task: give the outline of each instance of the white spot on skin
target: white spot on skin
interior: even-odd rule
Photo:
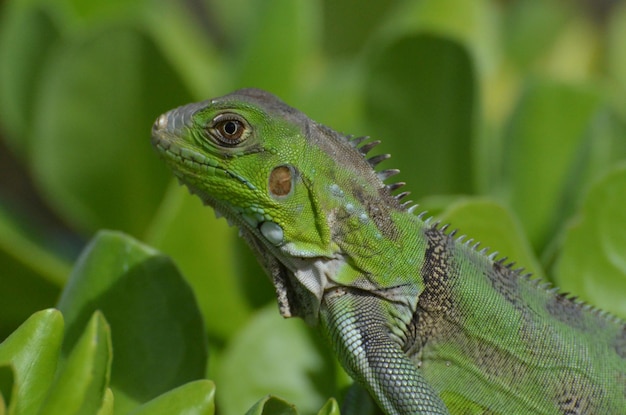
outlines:
[[[368,222],[368,217],[365,213],[361,213],[359,216],[359,218],[360,222],[365,224],[366,223]]]
[[[337,197],[342,197],[344,196],[344,192],[341,189],[337,184],[331,184],[329,188],[332,194]]]
[[[261,224],[260,231],[263,236],[271,243],[276,246],[282,244],[284,236],[283,229],[279,225],[274,222],[266,221]]]
[[[354,205],[350,204],[352,203],[347,203],[345,206],[346,211],[350,214],[354,213],[355,210]]]

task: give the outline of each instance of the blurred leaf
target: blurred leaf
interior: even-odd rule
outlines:
[[[586,179],[578,173],[585,170],[585,166],[589,161],[587,156],[593,152],[588,146],[595,144],[588,134],[594,117],[599,111],[600,95],[592,89],[544,80],[536,80],[528,85],[510,121],[504,137],[501,183],[504,198],[518,215],[532,244],[537,250],[541,250],[549,238],[556,232],[565,212],[570,212],[574,206],[562,203],[573,196],[566,191],[572,174],[578,183]],[[572,191],[580,190],[576,186]]]
[[[382,412],[372,398],[368,391],[363,387],[355,382],[353,382],[347,389],[341,405],[341,413],[344,415],[382,415]]]
[[[175,414],[196,415],[213,415],[215,411],[214,397],[215,391],[215,386],[212,381],[204,380],[200,380],[191,382],[170,391],[139,407],[128,415],[166,415]]]
[[[236,63],[238,70],[235,79],[235,88],[253,86],[269,90],[287,100],[294,96],[293,88],[297,85],[298,73],[313,62],[312,58],[315,54],[318,41],[315,30],[319,20],[318,1],[267,0],[250,2],[248,6],[255,9],[247,25],[239,25],[242,35]],[[220,91],[221,94],[229,91]]]
[[[550,75],[563,81],[576,82],[591,78],[596,67],[603,65],[601,56],[604,51],[601,42],[604,34],[599,33],[593,23],[586,16],[577,15],[567,19],[567,23],[559,31],[554,44],[547,55],[539,62]]]
[[[259,308],[271,302],[276,303],[276,293],[275,289],[267,275],[245,241],[238,237],[233,243],[233,253],[231,253],[236,264],[237,287],[244,294],[248,304],[254,308]]]
[[[0,363],[0,415],[5,415],[7,412],[7,407],[10,405],[12,396],[14,391],[14,374],[12,365],[8,363]]]
[[[519,69],[525,69],[540,58],[542,54],[546,53],[556,40],[560,30],[567,21],[567,13],[573,8],[567,8],[557,1],[533,0],[513,2],[505,11],[502,35],[504,43],[504,51]]]
[[[518,267],[523,267],[525,271],[530,272],[537,277],[544,278],[544,274],[542,269],[534,255],[532,248],[526,238],[520,223],[512,212],[498,202],[487,199],[461,199],[448,207],[439,217],[443,223],[450,223],[452,229],[459,229],[459,235],[467,235],[466,239],[473,238],[476,242],[480,242],[480,249],[489,247],[489,253],[499,251],[499,257],[509,257],[507,262],[515,262]]]
[[[212,209],[203,205],[197,197],[191,197],[185,189],[172,182],[146,239],[152,245],[171,256],[180,268],[197,295],[206,326],[211,336],[218,337],[223,341],[237,331],[244,323],[250,312],[250,308],[242,294],[242,289],[237,285],[236,262],[234,255],[236,234],[234,229],[229,229],[225,220],[217,220]],[[254,279],[267,278],[263,275],[253,275]]]
[[[50,389],[40,413],[50,415],[95,414],[101,405],[109,382],[112,356],[110,329],[101,312],[96,311],[72,350]]]
[[[0,203],[0,270],[0,288],[0,339],[4,338],[14,330],[34,312],[54,305],[60,293],[60,289],[69,273],[69,265],[53,255],[40,245],[41,235],[36,233],[28,234],[18,224],[17,218],[11,214]]]
[[[193,95],[195,100],[203,100],[214,94],[230,82],[230,72],[225,67],[225,61],[217,49],[216,40],[212,37],[215,33],[218,18],[212,13],[203,9],[202,2],[195,2],[193,7],[189,9],[189,1],[152,0],[143,9],[141,15],[147,31],[167,59],[180,77],[181,81]],[[231,7],[234,0],[227,1],[229,14],[239,19],[240,15]]]
[[[114,397],[111,388],[107,388],[104,395],[101,407],[99,409],[96,415],[113,415],[114,411]]]
[[[339,406],[337,402],[334,398],[330,398],[317,414],[318,415],[340,415],[340,413]]]
[[[323,0],[322,5],[323,15],[324,47],[330,56],[354,55],[359,52],[381,23],[396,3],[388,0],[382,0],[368,1],[367,7],[363,7],[363,3],[358,0],[346,0],[342,1],[330,0]]]
[[[256,403],[244,414],[249,415],[298,415],[298,412],[295,408],[295,406],[275,396],[267,396]]]
[[[393,36],[411,33],[428,33],[455,40],[472,50],[472,57],[479,61],[494,53],[498,44],[496,40],[497,32],[497,21],[494,14],[497,9],[491,1],[485,0],[468,1],[464,0],[423,0],[417,1],[400,2],[386,23],[382,33]]]
[[[14,369],[14,393],[11,399],[11,415],[28,415],[36,413],[43,401],[49,386],[54,378],[63,338],[63,318],[59,310],[49,309],[34,314],[27,320],[0,345],[0,363],[10,362]]]
[[[189,95],[184,93],[178,77],[163,59],[152,43],[140,32],[123,27],[112,27],[66,44],[58,51],[44,75],[45,82],[40,91],[33,144],[33,166],[37,179],[49,202],[65,220],[83,230],[93,230],[107,226],[139,234],[144,231],[151,218],[169,180],[167,171],[151,151],[149,146],[150,126],[159,114],[169,108],[189,100]]]
[[[66,340],[63,345],[64,355],[69,352],[90,315],[96,310],[101,310],[110,324],[115,355],[112,368],[111,387],[115,396],[115,411],[123,413],[167,391],[190,381],[202,378],[206,369],[207,349],[202,320],[192,292],[170,259],[120,233],[114,232],[100,232],[87,247],[77,262],[58,306],[66,320]]]
[[[626,120],[626,50],[623,39],[626,39],[626,2],[622,1],[617,3],[613,9],[608,24],[607,49],[607,68],[609,75],[609,81],[615,84],[615,88],[611,89],[613,99],[621,112],[622,118]]]
[[[18,1],[8,1],[0,17],[0,86],[0,114],[3,129],[8,133],[6,137],[14,149],[22,156],[27,155],[31,141],[29,135],[34,114],[34,101],[39,92],[40,78],[41,74],[49,55],[50,50],[59,37],[59,31],[49,14],[47,9],[42,6],[41,2],[22,0]]]
[[[102,22],[113,21],[117,18],[133,16],[146,4],[155,3],[150,0],[136,0],[132,1],[122,0],[56,0],[63,4],[62,9],[65,13],[66,24],[75,24],[78,26],[87,27],[96,25]]]
[[[300,319],[285,320],[278,315],[277,305],[273,304],[257,312],[245,327],[228,343],[221,360],[217,375],[216,382],[219,386],[217,393],[221,413],[227,415],[244,414],[247,408],[260,397],[270,393],[281,396],[295,403],[305,413],[315,413],[335,390],[335,375],[334,360],[325,344],[321,344],[319,336],[311,334]]]
[[[387,46],[369,62],[365,93],[366,117],[372,136],[383,141],[381,148],[389,149],[394,161],[411,183],[411,190],[417,198],[428,194],[467,193],[472,192],[472,142],[475,120],[475,79],[471,60],[467,52],[460,44],[444,38],[426,34],[401,37]]]
[[[623,298],[626,291],[626,234],[623,226],[626,221],[626,164],[616,168],[595,184],[588,193],[580,213],[571,224],[566,232],[561,253],[555,265],[554,272],[555,282],[564,291],[574,293],[581,298],[591,303],[626,319],[626,303]]]

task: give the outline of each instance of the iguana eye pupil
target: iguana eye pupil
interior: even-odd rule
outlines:
[[[219,123],[217,127],[221,135],[225,138],[229,140],[238,140],[242,135],[244,131],[244,126],[240,121],[236,120],[226,120]]]
[[[215,140],[222,144],[229,146],[236,145],[245,140],[249,132],[248,124],[237,116],[233,114],[222,114],[215,118],[208,130]]]
[[[234,135],[238,132],[239,126],[236,122],[232,121],[227,121],[224,125],[223,129],[224,131],[227,135]]]

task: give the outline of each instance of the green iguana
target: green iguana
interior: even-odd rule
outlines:
[[[281,314],[285,317],[299,316],[311,325],[320,325],[348,373],[368,391],[386,414],[626,414],[626,325],[621,321],[545,286],[504,262],[464,241],[413,212],[415,207],[401,201],[405,194],[393,194],[401,184],[384,184],[397,170],[374,171],[374,167],[389,155],[365,156],[379,142],[345,136],[312,120],[267,92],[247,88],[223,97],[177,108],[159,117],[152,129],[152,144],[183,184],[237,227],[274,283]]]

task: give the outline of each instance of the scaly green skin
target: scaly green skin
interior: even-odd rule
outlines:
[[[624,323],[550,290],[411,213],[381,180],[395,171],[377,172],[371,167],[386,156],[366,160],[367,144],[357,147],[360,140],[347,138],[315,122],[264,91],[241,90],[221,98],[181,107],[159,117],[153,128],[153,144],[176,175],[186,186],[238,227],[275,284],[281,315],[303,317],[309,324],[320,324],[347,371],[370,392],[387,414],[626,414],[626,328]]]

